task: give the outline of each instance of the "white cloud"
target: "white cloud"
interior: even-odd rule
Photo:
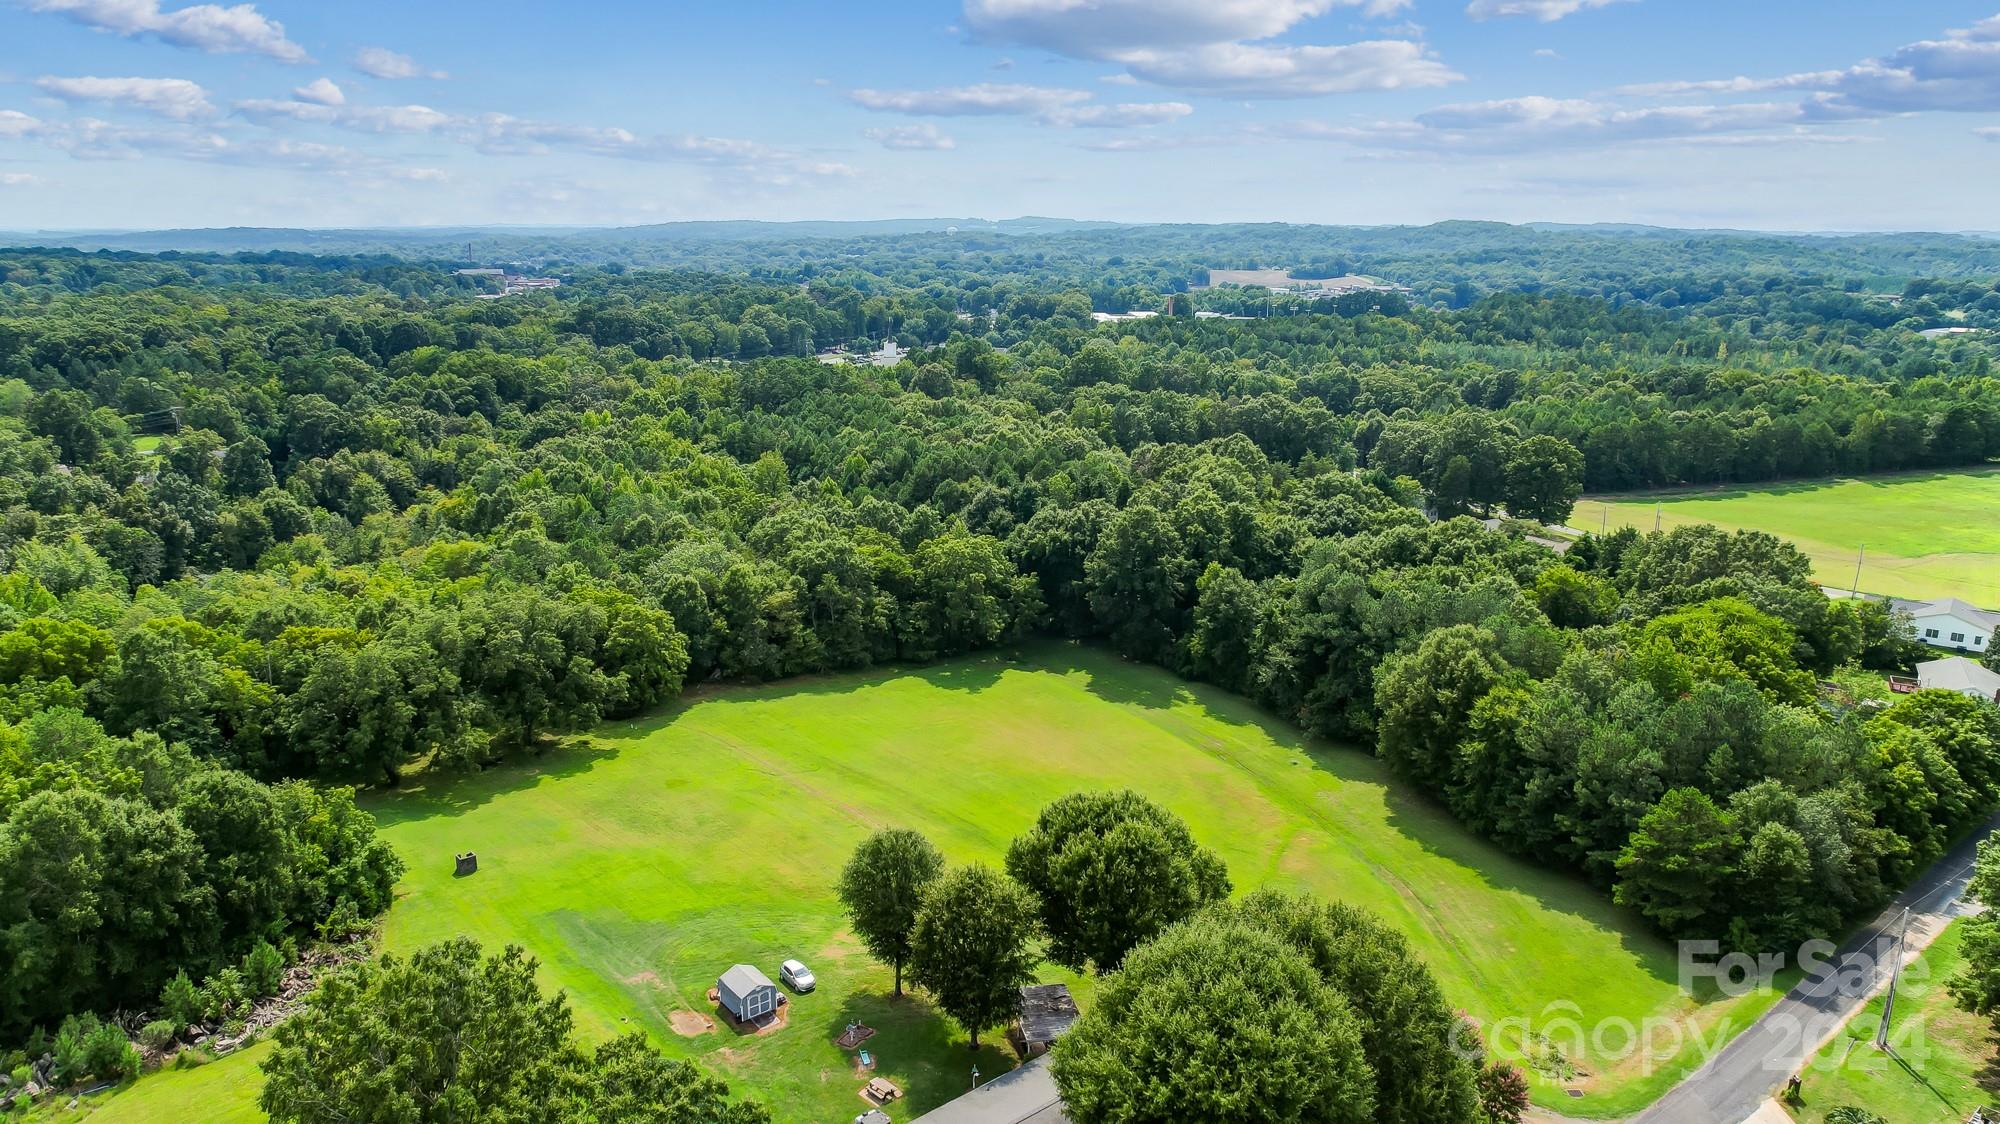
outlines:
[[[1132,77],[1164,86],[1211,94],[1252,98],[1279,98],[1443,85],[1461,78],[1412,39],[1382,39],[1339,45],[1266,42],[1336,8],[1358,9],[1370,17],[1388,16],[1409,7],[1410,0],[965,0],[966,21],[980,39],[1039,47],[1069,57],[1121,64]],[[1403,28],[1414,37],[1421,29]]]
[[[887,91],[864,88],[853,90],[849,96],[856,104],[871,110],[923,116],[1043,115],[1064,107],[1090,100],[1094,95],[1087,91],[1015,84],[982,83],[977,85],[919,90]]]
[[[1643,97],[1670,97],[1697,94],[1726,94],[1764,92],[1789,89],[1818,88],[1839,78],[1839,70],[1796,74],[1768,79],[1755,79],[1743,76],[1726,79],[1690,81],[1668,81],[1630,85],[1618,88],[1620,94]]]
[[[1533,53],[1533,57],[1539,59],[1558,60],[1562,58],[1561,54],[1556,50],[1552,48],[1538,48]]]
[[[421,105],[375,106],[347,104],[333,105],[297,100],[246,100],[233,106],[237,115],[261,125],[276,127],[295,122],[321,125],[365,133],[433,135],[472,147],[483,154],[503,156],[536,155],[562,151],[640,161],[692,163],[764,183],[790,183],[801,179],[851,176],[853,170],[837,163],[808,160],[793,153],[746,140],[688,135],[641,136],[625,129],[540,121],[500,113],[452,114]]]
[[[0,172],[0,186],[12,187],[17,186],[35,186],[44,182],[41,178],[31,173],[11,172]]]
[[[1297,140],[1335,141],[1371,148],[1440,154],[1507,154],[1574,148],[1603,148],[1638,143],[1736,143],[1754,133],[1764,143],[1815,137],[1802,128],[1809,122],[1802,107],[1788,102],[1727,105],[1665,106],[1633,109],[1595,100],[1529,96],[1443,106],[1410,119],[1349,127],[1312,121],[1293,122],[1265,129],[1269,135]]]
[[[1124,50],[1190,47],[1274,37],[1308,19],[1324,15],[1337,7],[1360,8],[1368,15],[1387,15],[1409,6],[1411,0],[965,0],[964,11],[969,27],[982,39],[1023,43],[1071,56],[1109,58]]]
[[[1978,22],[1968,29],[1954,30],[1949,33],[1952,37],[1973,40],[2000,40],[2000,15],[1995,15]]]
[[[1982,127],[1974,130],[1974,135],[1991,142],[2000,143],[2000,127]]]
[[[1135,128],[1169,123],[1191,114],[1194,110],[1189,104],[1177,102],[1157,103],[1128,103],[1101,105],[1094,104],[1060,109],[1043,118],[1045,123],[1064,128]]]
[[[42,124],[37,118],[16,110],[0,110],[0,137],[17,137],[27,135],[38,130]]]
[[[339,86],[326,77],[322,77],[306,85],[293,90],[294,97],[302,101],[328,106],[339,106],[345,103],[345,95]]]
[[[49,77],[37,78],[35,86],[46,93],[69,102],[96,102],[130,107],[178,120],[186,120],[209,114],[213,109],[202,86],[186,79],[125,77]]]
[[[364,74],[381,79],[393,80],[418,78],[443,79],[449,77],[445,72],[424,67],[417,63],[411,56],[380,47],[366,47],[357,52],[352,61],[355,68]]]
[[[1097,104],[1091,91],[1064,88],[1009,84],[980,84],[971,86],[899,91],[859,89],[849,92],[850,101],[870,110],[920,116],[1021,116],[1054,127],[1119,128],[1148,126],[1169,122],[1193,113],[1192,107],[1180,102]]]
[[[293,100],[269,100],[253,99],[236,103],[234,109],[240,115],[260,124],[269,125],[286,120],[329,125],[371,133],[430,133],[444,129],[456,120],[452,115],[421,105],[381,106],[364,106]]]
[[[1475,19],[1527,16],[1543,22],[1553,22],[1580,11],[1604,7],[1620,0],[1471,0],[1466,9],[1467,15]]]
[[[1179,51],[1128,51],[1121,59],[1138,78],[1161,85],[1220,95],[1262,98],[1317,96],[1366,90],[1384,90],[1442,86],[1462,77],[1429,55],[1421,44],[1403,40],[1379,40],[1336,46],[1305,46],[1226,43]]]
[[[1797,73],[1768,78],[1737,77],[1717,80],[1662,82],[1622,88],[1621,94],[1658,97],[1698,94],[1733,94],[1788,90],[1816,91],[1804,104],[1805,113],[1814,120],[1830,121],[1918,112],[2000,112],[2000,15],[1966,28],[1948,31],[1943,38],[1909,43],[1879,58],[1867,59],[1848,68]]]
[[[33,10],[62,14],[83,25],[126,37],[150,36],[171,44],[212,53],[256,53],[287,62],[302,62],[308,58],[304,49],[286,37],[283,25],[260,14],[252,3],[243,3],[227,7],[217,4],[199,4],[164,12],[158,0],[27,0]]]
[[[955,148],[955,140],[931,124],[923,123],[915,125],[886,128],[870,128],[863,135],[890,150],[919,151],[941,151]]]

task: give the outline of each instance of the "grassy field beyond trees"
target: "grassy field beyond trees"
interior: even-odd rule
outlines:
[[[1371,909],[1411,937],[1454,1003],[1487,1025],[1507,1016],[1553,1017],[1549,1004],[1572,1001],[1583,1019],[1685,1015],[1669,947],[1580,882],[1504,856],[1456,826],[1441,809],[1398,793],[1384,766],[1356,751],[1310,742],[1238,699],[1084,647],[1048,646],[1017,662],[996,656],[908,673],[876,672],[767,687],[708,691],[668,714],[604,726],[596,743],[557,751],[535,765],[434,784],[375,802],[385,836],[411,865],[388,923],[386,946],[403,951],[462,932],[493,946],[517,940],[543,959],[545,982],[569,991],[585,1031],[605,1035],[637,1024],[772,1106],[781,1120],[831,1120],[856,1111],[858,1081],[830,1039],[851,1018],[876,1026],[881,1070],[910,1091],[906,1114],[953,1097],[970,1082],[964,1039],[914,1000],[888,1004],[889,976],[846,936],[832,884],[849,850],[872,828],[898,824],[928,832],[952,861],[994,861],[1051,797],[1079,789],[1134,787],[1187,819],[1201,843],[1223,855],[1239,888],[1296,887]],[[689,1039],[671,1029],[675,1011],[710,1012],[704,993],[721,969],[740,959],[767,967],[796,954],[819,971],[820,991],[796,1000],[786,1029],[750,1039],[721,1028]],[[1644,1067],[1580,1058],[1590,1094],[1575,1101],[1544,1085],[1537,1095],[1573,1114],[1624,1112],[1656,1096],[1692,1059]],[[478,850],[480,874],[453,878],[454,852]],[[1713,1005],[1696,1017],[1740,1022],[1755,1012]],[[983,1074],[1006,1065],[989,1047],[978,1058]]]
[[[2000,511],[2000,468],[1983,471],[1909,474],[1782,484],[1588,498],[1580,500],[1568,524],[1585,531],[1628,526],[1651,530],[1657,504],[1661,529],[1708,522],[1727,529],[1763,530],[1792,541],[1813,559],[1815,580],[1843,590],[1853,583],[1859,547],[1867,547],[1859,586],[1863,592],[1919,599],[1958,597],[1985,608],[2000,606],[2000,524],[1991,515]]]

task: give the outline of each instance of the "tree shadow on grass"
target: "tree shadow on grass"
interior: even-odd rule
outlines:
[[[1612,903],[1609,891],[1600,889],[1579,873],[1540,863],[1532,858],[1511,854],[1463,827],[1441,804],[1414,790],[1378,761],[1376,782],[1384,784],[1389,826],[1429,853],[1475,874],[1488,889],[1530,897],[1542,910],[1578,918],[1615,937],[1622,952],[1657,982],[1679,986],[1679,966],[1672,944],[1652,930],[1637,912]],[[1692,996],[1700,1004],[1726,997],[1718,993]],[[1313,749],[1314,757],[1326,768],[1325,750]]]
[[[860,1071],[853,1066],[855,1052],[842,1049],[828,1037],[825,1046],[838,1058],[834,1063],[851,1075],[857,1091],[878,1073],[902,1084],[904,1096],[890,1112],[895,1118],[913,1117],[968,1092],[972,1087],[972,1068],[977,1065],[981,1084],[1016,1067],[1020,1063],[998,1029],[983,1033],[978,1051],[968,1050],[966,1037],[921,995],[910,991],[894,1000],[885,992],[861,991],[846,995],[833,1028],[836,1034],[850,1022],[861,1022],[878,1032],[861,1045],[877,1060],[874,1070]]]
[[[1917,469],[1886,473],[1753,482],[1736,482],[1595,495],[1584,498],[1618,503],[1667,502],[1695,499],[1714,500],[1809,494],[1843,485],[1857,484],[1871,488],[1886,489],[1901,485],[1933,482],[1951,478],[2000,472],[2000,467],[1989,464]]]
[[[504,796],[552,780],[583,774],[618,755],[619,750],[588,736],[566,737],[553,747],[536,754],[519,754],[475,772],[434,768],[411,776],[395,789],[375,790],[363,798],[368,810],[385,826],[415,820],[461,815]]]

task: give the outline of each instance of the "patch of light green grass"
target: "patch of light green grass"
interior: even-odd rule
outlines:
[[[166,1068],[110,1091],[79,1098],[76,1109],[67,1108],[68,1098],[51,1099],[26,1118],[32,1124],[53,1124],[88,1120],[95,1124],[186,1124],[197,1120],[207,1124],[257,1124],[267,1119],[257,1103],[262,1077],[256,1067],[272,1047],[268,1040],[197,1067],[184,1069]]]
[[[1872,1000],[1815,1059],[1803,1075],[1802,1104],[1793,1110],[1797,1119],[1817,1124],[1833,1109],[1846,1105],[1860,1106],[1896,1124],[1957,1124],[1978,1107],[2000,1105],[2000,1039],[1987,1019],[1957,1009],[1944,984],[1961,969],[1962,922],[1954,922],[1905,972],[1899,985],[1888,1053],[1872,1045],[1882,1015],[1883,997]]]
[[[1958,597],[1989,608],[2000,604],[2000,472],[1995,469],[1965,472],[1905,474],[1778,485],[1591,498],[1579,502],[1569,525],[1584,531],[1631,526],[1652,530],[1657,507],[1661,528],[1708,522],[1725,528],[1763,530],[1794,542],[1813,559],[1815,580],[1839,589],[1854,584],[1856,563],[1866,546],[1860,577],[1861,591],[1920,599]]]

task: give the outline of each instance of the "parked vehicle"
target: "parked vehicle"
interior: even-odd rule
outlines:
[[[779,979],[795,991],[801,993],[811,992],[816,987],[816,979],[811,970],[799,960],[789,959],[782,962]]]

